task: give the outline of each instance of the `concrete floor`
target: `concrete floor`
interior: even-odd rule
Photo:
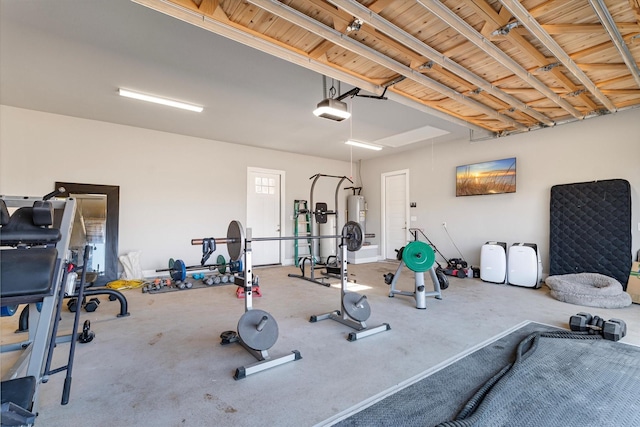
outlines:
[[[293,267],[256,268],[263,296],[253,299],[255,308],[268,311],[278,322],[280,336],[268,354],[273,358],[298,350],[303,359],[267,370],[237,381],[232,378],[236,368],[253,363],[257,360],[238,344],[221,347],[219,336],[222,331],[236,330],[238,320],[244,312],[244,300],[236,298],[236,286],[222,286],[157,294],[143,294],[139,289],[124,291],[129,303],[130,317],[116,318],[120,305],[101,296],[102,303],[95,313],[82,313],[82,320],[89,319],[96,336],[93,342],[77,346],[69,405],[59,405],[65,373],[57,374],[40,387],[39,415],[35,426],[303,426],[324,425],[325,421],[363,401],[429,369],[526,320],[567,328],[569,316],[583,310],[607,318],[622,318],[628,323],[628,334],[622,341],[640,346],[640,305],[620,309],[596,309],[562,303],[550,297],[545,286],[537,290],[482,282],[478,279],[452,279],[441,300],[427,298],[427,310],[417,310],[413,298],[401,296],[390,298],[382,275],[397,268],[393,261],[348,266],[350,278],[366,288],[357,292],[367,295],[372,313],[366,325],[390,324],[391,330],[351,342],[346,339],[353,329],[332,320],[309,323],[309,316],[340,309],[340,291],[286,276],[299,270]],[[13,333],[17,325],[17,316],[2,319],[2,343],[20,341],[21,337]],[[57,345],[53,367],[64,365],[69,343]],[[404,269],[398,288],[412,291],[413,275]],[[17,356],[15,352],[2,354],[2,372],[6,371]],[[73,315],[64,309],[61,334],[71,328]]]

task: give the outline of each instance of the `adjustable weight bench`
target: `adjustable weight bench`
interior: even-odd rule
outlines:
[[[1,419],[2,426],[31,425],[35,423],[39,385],[47,381],[48,374],[67,369],[68,376],[63,393],[63,404],[67,402],[70,385],[70,371],[77,328],[75,323],[68,367],[49,372],[49,366],[56,341],[56,334],[62,299],[63,284],[67,276],[67,257],[76,204],[73,198],[47,200],[59,193],[53,192],[43,198],[0,196],[0,305],[4,314],[14,314],[19,304],[31,304],[29,338],[21,343],[2,346],[2,352],[17,350],[23,351],[16,363],[2,374],[1,393],[2,404]],[[18,208],[10,216],[8,208]]]

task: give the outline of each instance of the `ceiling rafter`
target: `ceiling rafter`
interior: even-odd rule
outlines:
[[[508,23],[513,18],[510,12],[505,8],[501,8],[500,12],[496,12],[492,7],[481,7],[484,5],[488,5],[485,0],[465,0],[470,7],[474,8],[477,12],[482,14],[486,19],[492,22],[498,27],[502,27]],[[527,53],[541,66],[547,65],[549,61],[544,55],[517,31],[512,31],[503,37],[520,47],[526,53]],[[574,91],[578,89],[576,85],[559,69],[551,70],[552,75],[570,91]],[[583,104],[592,109],[598,108],[596,105],[585,93],[579,97]],[[556,6],[556,3],[547,2],[544,7],[538,9],[539,14],[547,10],[549,6]]]
[[[610,111],[640,104],[639,86],[629,69],[640,62],[638,47],[640,43],[640,0],[606,0],[614,30],[606,29],[585,0],[551,0],[540,2],[517,0],[271,0],[132,0],[239,42],[377,95],[386,90],[389,97],[418,109],[473,129],[484,129],[498,135],[529,130],[601,114],[604,106]],[[629,49],[625,63],[621,62],[622,44]],[[296,18],[292,20],[283,15],[282,10],[295,11]],[[529,27],[536,24],[545,43]],[[559,51],[544,45],[550,40],[555,41]],[[520,9],[521,16],[516,16],[508,5]]]
[[[605,4],[600,0],[590,0],[590,3],[601,22],[617,49],[624,62],[627,66],[637,85],[640,87],[640,70],[633,57],[633,56],[624,42],[618,28]]]
[[[545,47],[551,51],[558,60],[564,64],[565,68],[573,74],[610,112],[614,112],[618,109],[605,95],[601,93],[597,87],[589,78],[575,63],[556,41],[543,29],[537,21],[518,1],[512,0],[499,0],[528,30],[533,35],[544,44]]]
[[[446,96],[460,103],[471,107],[493,118],[519,130],[526,130],[527,127],[507,116],[499,113],[483,104],[465,96],[449,87],[429,78],[418,72],[364,45],[349,37],[330,28],[310,17],[276,0],[248,0],[253,4],[319,35],[346,49],[351,51],[371,61],[375,62],[412,80]]]
[[[515,61],[483,36],[467,23],[447,7],[437,0],[417,0],[417,2],[444,21],[453,28],[460,32],[479,48],[484,50],[497,61],[532,86],[551,99],[557,104],[566,110],[576,118],[583,118],[583,114],[572,105],[564,100],[548,89],[546,85],[531,75]]]
[[[379,15],[358,4],[352,2],[348,0],[330,0],[331,2],[368,23],[378,30],[383,32],[403,44],[407,46],[463,79],[487,92],[507,105],[511,107],[516,107],[528,115],[549,126],[553,126],[554,122],[544,115],[528,108],[523,102],[503,92],[464,67],[444,56],[435,49],[399,28]]]

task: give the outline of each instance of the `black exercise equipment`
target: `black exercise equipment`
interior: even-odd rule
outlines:
[[[54,370],[49,369],[56,343],[62,342],[62,337],[57,337],[57,329],[64,297],[64,284],[71,267],[67,259],[70,237],[76,206],[75,198],[51,199],[65,190],[61,188],[41,198],[0,196],[0,244],[3,248],[0,257],[0,306],[11,306],[28,303],[32,307],[27,316],[34,316],[35,321],[28,330],[30,336],[25,342],[1,346],[3,351],[21,350],[22,354],[2,378],[2,410],[1,417],[3,425],[27,425],[34,422],[37,411],[38,394],[40,385],[47,382],[49,375],[66,370],[61,404],[66,404],[69,398],[79,312],[75,316],[67,365]],[[80,299],[87,275],[83,272]],[[8,212],[9,207],[18,208],[11,216]],[[85,250],[85,260],[89,257],[90,250],[88,246]]]
[[[95,335],[90,329],[90,322],[89,320],[85,320],[82,333],[79,335],[78,340],[81,343],[88,343],[92,341],[94,339]]]
[[[278,327],[274,318],[267,311],[253,309],[252,304],[253,287],[252,254],[251,241],[284,240],[288,238],[258,238],[251,240],[251,229],[247,229],[246,236],[240,221],[232,221],[227,228],[227,238],[211,238],[217,243],[226,243],[233,261],[238,261],[242,255],[244,259],[244,274],[233,276],[233,284],[244,290],[245,312],[240,318],[237,325],[237,331],[226,331],[221,334],[221,344],[225,345],[233,343],[238,343],[257,359],[256,363],[239,367],[235,372],[233,378],[238,381],[248,376],[285,363],[298,360],[302,358],[299,351],[295,350],[290,353],[274,359],[269,356],[268,351],[276,342],[278,334]],[[200,245],[207,239],[191,239],[192,245]]]
[[[605,339],[613,341],[618,341],[626,335],[627,329],[626,323],[620,319],[610,319],[607,321],[598,316],[592,316],[590,313],[580,312],[575,315],[571,316],[569,323],[571,331],[594,335],[600,335]]]
[[[182,259],[173,260],[173,257],[169,261],[169,268],[165,269],[157,269],[156,272],[169,272],[171,278],[175,281],[184,281],[187,275],[187,271],[194,270],[200,270],[207,269],[211,271],[218,270],[221,274],[225,273],[228,265],[231,274],[241,273],[243,269],[242,261],[233,259],[227,264],[225,261],[224,256],[218,255],[216,264],[204,264],[187,266]],[[203,247],[203,251],[209,252],[212,247],[215,248],[215,239],[210,238],[197,239]],[[205,257],[203,257],[203,261],[207,260],[211,254],[210,253]],[[221,240],[228,240],[226,239],[218,239]]]
[[[308,178],[313,180],[311,185],[309,202],[311,206],[315,209],[310,216],[311,222],[311,236],[305,236],[309,241],[319,236],[314,235],[314,221],[318,224],[327,223],[327,215],[336,215],[339,210],[339,194],[342,183],[346,180],[353,184],[352,180],[345,176],[338,176],[322,174],[316,174]],[[288,274],[289,277],[295,277],[328,287],[331,285],[325,281],[326,278],[331,277],[339,278],[341,274],[340,269],[341,260],[336,255],[335,261],[324,264],[319,263],[316,254],[315,242],[310,242],[310,255],[306,256],[299,260],[301,274]],[[335,189],[334,210],[329,210],[326,203],[320,202],[316,203],[314,208],[314,192],[316,184],[320,178],[334,178],[339,180]],[[320,279],[316,279],[315,272],[318,269],[325,269],[324,276]],[[339,247],[340,243],[336,239],[336,254],[340,253]],[[306,268],[308,264],[310,275],[306,275]],[[360,241],[362,241],[362,232],[360,229]]]

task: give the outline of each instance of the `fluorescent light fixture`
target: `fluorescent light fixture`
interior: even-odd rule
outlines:
[[[362,142],[349,139],[351,140],[346,141],[345,144],[358,147],[363,148],[379,151],[384,147],[381,146],[369,143]]]
[[[317,107],[312,113],[318,117],[326,118],[337,121],[341,121],[350,117],[351,113],[348,111],[347,104],[341,101],[331,98],[327,98],[318,103]]]
[[[167,99],[144,94],[120,88],[119,91],[119,95],[126,97],[150,102],[196,112],[203,112],[203,107],[185,103]]]

